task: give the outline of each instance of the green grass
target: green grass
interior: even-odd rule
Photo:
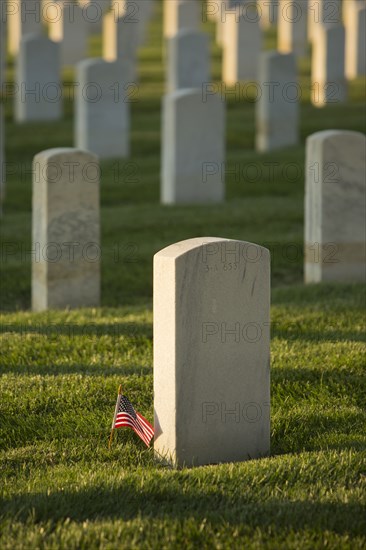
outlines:
[[[228,170],[239,164],[239,177],[227,175],[227,200],[222,206],[168,207],[159,206],[160,134],[160,106],[163,84],[160,9],[151,25],[149,46],[140,52],[141,75],[137,102],[132,104],[132,158],[102,163],[102,308],[34,314],[30,312],[31,178],[29,172],[33,155],[45,148],[72,145],[72,101],[65,101],[65,118],[57,124],[30,124],[19,127],[13,123],[11,100],[6,100],[6,154],[16,173],[9,175],[2,228],[0,407],[0,548],[7,549],[227,548],[363,548],[366,542],[366,405],[366,388],[364,371],[365,293],[361,285],[316,285],[302,286],[304,163],[304,143],[308,134],[331,127],[362,131],[364,116],[364,81],[351,83],[349,105],[317,109],[309,104],[309,60],[301,62],[301,82],[304,92],[301,108],[301,146],[262,156],[254,152],[254,101],[229,98],[227,130]],[[119,383],[140,412],[152,421],[152,256],[160,248],[178,240],[206,234],[253,241],[272,249],[271,429],[271,457],[260,460],[174,471],[155,462],[152,452],[128,429],[118,431],[111,452],[106,445]],[[218,81],[220,50],[212,44],[213,74]],[[92,38],[91,53],[100,55],[100,39]],[[267,34],[266,47],[275,45],[275,33]],[[13,254],[5,256],[5,243],[11,243]],[[65,83],[72,80],[71,72],[64,74]],[[14,76],[11,59],[7,77]]]

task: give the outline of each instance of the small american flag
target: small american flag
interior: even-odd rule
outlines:
[[[136,412],[128,398],[121,394],[119,394],[117,400],[114,418],[112,425],[112,429],[124,427],[131,427],[144,442],[148,447],[154,434],[154,430],[152,426],[140,413]]]

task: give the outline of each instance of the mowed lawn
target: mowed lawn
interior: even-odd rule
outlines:
[[[260,155],[254,152],[254,88],[242,88],[243,94],[228,94],[226,202],[218,206],[168,207],[159,206],[160,154],[160,103],[164,88],[164,70],[162,61],[161,10],[160,2],[149,30],[149,43],[139,54],[140,80],[132,110],[132,158],[102,163],[101,199],[102,229],[102,308],[36,314],[30,313],[31,160],[36,153],[46,148],[73,145],[72,101],[65,99],[65,118],[57,124],[14,125],[12,98],[5,99],[8,184],[1,229],[2,251],[1,279],[0,452],[0,549],[228,548],[363,548],[366,543],[366,460],[365,293],[362,285],[303,285],[304,144],[308,134],[330,128],[364,131],[365,82],[361,80],[351,83],[349,104],[317,109],[309,104],[310,59],[301,62],[301,145],[273,154]],[[271,430],[271,456],[266,459],[174,471],[155,462],[153,454],[130,429],[119,430],[109,452],[108,439],[118,386],[121,382],[128,397],[149,420],[153,419],[152,254],[170,243],[196,236],[220,236],[251,241],[269,247],[272,253]],[[220,75],[220,52],[212,39],[213,79],[218,83]],[[90,53],[100,55],[100,37],[91,38]],[[71,89],[72,73],[64,72],[65,93]],[[266,48],[274,47],[276,37],[272,31],[266,37]],[[12,60],[7,77],[13,78]],[[205,25],[213,38],[213,25]]]

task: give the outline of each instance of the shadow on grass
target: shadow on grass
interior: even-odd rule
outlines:
[[[80,374],[84,376],[111,376],[115,375],[124,376],[132,375],[145,376],[152,376],[152,367],[150,366],[131,365],[125,366],[124,365],[118,366],[92,365],[82,365],[58,364],[56,365],[16,365],[8,367],[0,365],[0,374],[36,375],[53,376],[59,376],[76,374]]]
[[[31,325],[18,323],[0,323],[0,335],[6,333],[13,333],[27,336],[32,335],[47,336],[51,341],[56,339],[61,336],[66,336],[70,338],[78,337],[97,338],[105,336],[135,338],[141,339],[143,337],[152,339],[152,323],[124,323],[92,323],[88,322],[83,324],[70,322],[65,323],[59,322],[52,322],[48,323],[34,321]]]
[[[298,530],[308,528],[315,531],[326,530],[341,534],[351,533],[358,536],[365,532],[365,519],[362,506],[355,503],[324,503],[307,501],[270,499],[265,501],[260,501],[260,495],[252,496],[248,494],[228,496],[220,489],[216,488],[209,491],[178,487],[165,487],[161,478],[161,483],[149,482],[142,488],[140,482],[135,484],[130,481],[124,481],[113,488],[102,486],[75,491],[66,490],[48,494],[40,493],[25,494],[0,501],[4,516],[25,522],[31,517],[33,522],[38,522],[50,520],[55,522],[68,519],[79,522],[96,519],[114,519],[126,521],[139,517],[148,518],[182,520],[194,517],[199,523],[206,518],[213,522],[234,524],[245,524],[253,528],[260,527],[292,528]]]
[[[335,343],[342,342],[366,342],[366,334],[361,332],[332,330],[325,331],[321,329],[317,331],[300,330],[300,326],[298,332],[292,328],[290,329],[282,328],[284,329],[276,328],[272,331],[272,339],[276,338],[287,341],[290,343],[299,341],[325,343],[331,342]]]
[[[273,290],[272,297],[272,304],[275,305],[303,307],[308,308],[314,304],[317,308],[323,307],[329,309],[334,310],[339,303],[344,310],[349,310],[350,306],[350,299],[352,297],[357,310],[364,311],[366,304],[366,292],[363,283],[322,283],[320,284],[296,285],[291,288],[287,287],[277,288]]]
[[[303,406],[299,414],[292,414],[287,410],[273,422],[273,432],[271,436],[271,456],[277,456],[292,453],[322,451],[333,449],[340,451],[344,450],[365,451],[366,447],[365,442],[355,439],[355,433],[362,433],[365,421],[363,415],[359,412],[342,411],[337,414],[336,407],[333,414],[330,408],[323,411],[306,413]]]

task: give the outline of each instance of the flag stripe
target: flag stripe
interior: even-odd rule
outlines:
[[[145,424],[144,420],[145,419],[138,414],[138,418],[139,422],[144,430],[145,431],[149,433],[153,433],[154,431],[151,426]]]
[[[116,427],[123,426],[127,425],[128,426],[132,427],[135,431],[137,431],[139,435],[145,439],[146,438],[149,442],[151,439],[153,434],[154,433],[150,431],[148,434],[145,434],[139,423],[138,423],[127,413],[120,413],[117,417],[116,423]]]
[[[153,426],[139,413],[137,413],[137,415],[141,421],[145,424],[147,430],[152,430],[150,431],[154,432]]]
[[[141,430],[137,429],[136,428],[131,422],[127,421],[126,422],[119,423],[117,427],[129,427],[133,429],[137,435],[138,435],[148,446],[151,439],[151,437],[146,436]]]
[[[135,432],[144,442],[148,447],[154,434],[154,430],[153,427],[140,413],[136,412],[127,397],[120,395],[117,401],[114,422],[114,428],[127,427],[132,428]]]

